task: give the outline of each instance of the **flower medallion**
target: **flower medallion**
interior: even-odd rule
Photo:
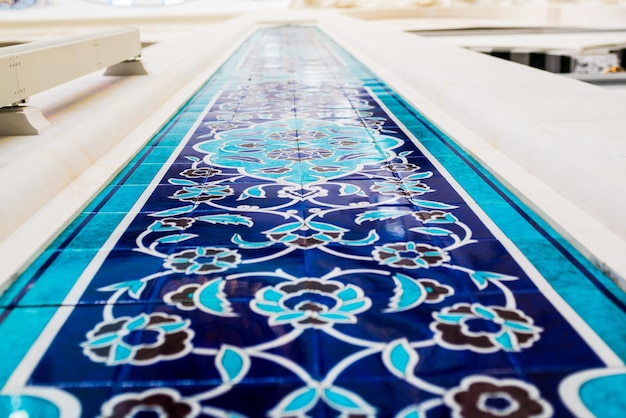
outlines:
[[[366,311],[371,305],[371,301],[360,288],[350,284],[346,285],[340,282],[315,278],[305,278],[294,282],[293,281],[282,283],[276,286],[269,286],[261,289],[255,294],[255,298],[250,304],[252,310],[262,315],[269,316],[269,325],[275,325],[290,324],[295,327],[302,328],[317,328],[331,326],[336,323],[345,324],[357,323],[356,314]]]
[[[496,306],[485,306],[478,304],[458,303],[451,307],[444,308],[441,312],[432,314],[436,321],[429,326],[435,333],[435,337],[440,344],[447,348],[457,350],[467,349],[478,352],[493,352],[501,350],[508,351],[521,351],[521,349],[531,347],[535,341],[539,340],[542,329],[533,325],[533,320],[517,309],[512,309]]]
[[[195,333],[189,328],[190,320],[183,320],[178,316],[161,313],[141,314],[135,317],[121,317],[100,323],[91,331],[87,333],[87,340],[81,344],[83,351],[92,361],[114,365],[122,364],[145,365],[156,363],[162,360],[176,359],[184,356],[192,349],[191,340]]]
[[[112,418],[153,416],[158,417],[167,417],[190,418],[198,416],[201,411],[200,405],[196,402],[192,400],[182,398],[177,391],[167,388],[159,388],[145,391],[141,393],[127,393],[116,396],[103,405],[100,418]]]
[[[436,267],[450,260],[448,253],[444,249],[427,244],[417,243],[410,241],[405,243],[396,243],[379,246],[372,252],[373,257],[382,264],[400,268],[408,268],[410,269]]]
[[[497,379],[486,376],[470,376],[462,381],[460,386],[448,392],[444,398],[445,402],[452,410],[454,418],[543,418],[552,416],[554,410],[549,403],[542,399],[537,388],[525,382],[514,379]]]
[[[237,266],[241,260],[241,255],[234,249],[210,247],[199,247],[195,249],[188,249],[168,256],[164,264],[165,267],[175,272],[182,272],[186,274],[205,274],[223,271]]]

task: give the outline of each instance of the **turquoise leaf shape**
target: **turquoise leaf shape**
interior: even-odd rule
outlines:
[[[395,417],[396,418],[426,418],[426,414],[425,413],[422,409],[420,405],[412,405],[408,407],[399,412]]]
[[[457,206],[455,206],[447,204],[440,202],[433,201],[429,201],[418,199],[411,199],[412,203],[414,203],[414,204],[425,208],[440,209],[448,210],[457,208]]]
[[[195,207],[195,205],[189,205],[181,207],[165,210],[153,213],[148,216],[157,217],[168,217],[186,213],[191,212]]]
[[[377,411],[373,407],[366,402],[360,397],[354,393],[345,389],[334,386],[323,390],[322,393],[325,403],[329,405],[330,407],[343,413],[362,415],[370,415],[375,413]]]
[[[414,308],[423,302],[427,296],[427,291],[418,281],[408,276],[398,273],[392,277],[396,286],[394,290],[394,295],[390,300],[389,306],[384,312],[392,313],[405,311]]]
[[[215,358],[215,364],[219,372],[223,382],[227,384],[233,385],[241,381],[247,373],[250,367],[250,358],[244,351],[237,347],[228,345],[223,345]]]
[[[410,345],[406,338],[402,338],[391,342],[385,348],[382,354],[384,364],[391,373],[400,378],[405,379],[413,375],[413,371],[418,362],[419,358],[418,354]]]
[[[251,228],[254,224],[251,218],[240,215],[224,214],[222,215],[212,215],[202,216],[195,219],[213,224],[234,225],[245,225]]]
[[[129,348],[121,344],[116,344],[111,351],[111,356],[108,360],[107,364],[112,365],[122,363],[126,360],[131,357],[133,353],[132,349]]]
[[[359,225],[365,222],[374,221],[378,221],[391,219],[395,219],[406,215],[411,213],[411,211],[393,210],[376,210],[374,211],[368,211],[360,214],[355,218],[355,223]]]
[[[342,196],[358,195],[362,196],[366,196],[362,189],[360,187],[350,184],[344,184],[340,189],[339,195]]]
[[[470,276],[473,281],[480,290],[482,290],[487,287],[489,280],[508,281],[515,280],[519,279],[517,277],[508,275],[485,271],[476,271],[470,274]]]
[[[146,325],[149,321],[149,319],[147,315],[142,313],[133,320],[125,324],[124,327],[127,330],[132,331],[138,329],[140,329]]]
[[[375,230],[371,230],[368,234],[368,236],[360,240],[343,240],[339,241],[340,244],[350,246],[366,246],[371,244],[379,240],[379,237]]]
[[[303,387],[292,392],[283,398],[276,407],[271,410],[268,415],[271,417],[301,416],[314,407],[318,400],[319,396],[317,389],[309,387]]]
[[[174,178],[169,178],[168,181],[169,183],[174,185],[191,186],[196,186],[199,185],[195,182],[190,180]]]
[[[130,296],[134,298],[134,299],[138,299],[145,288],[146,283],[140,280],[132,280],[118,283],[108,286],[97,289],[100,291],[110,291],[127,290]]]
[[[338,233],[345,232],[349,231],[347,229],[339,227],[338,226],[326,223],[310,221],[308,224],[310,227],[318,231],[325,232]]]
[[[244,200],[250,197],[255,198],[264,198],[266,197],[266,193],[262,185],[259,186],[256,186],[245,189],[242,193],[238,200]]]
[[[250,242],[243,239],[239,234],[235,234],[230,241],[237,245],[241,248],[246,249],[252,249],[265,248],[275,244],[271,241],[261,242]]]
[[[173,235],[168,235],[157,239],[156,242],[161,243],[177,243],[188,240],[199,236],[195,234],[171,234]]]
[[[359,296],[359,293],[356,288],[352,285],[348,285],[346,286],[347,287],[334,295],[344,301],[347,301],[355,299]]]
[[[446,229],[433,227],[416,227],[409,229],[412,231],[428,235],[435,236],[448,236],[452,235],[452,232]]]
[[[495,342],[506,351],[520,351],[518,344],[517,339],[515,335],[512,331],[505,329],[494,337]]]
[[[110,345],[113,341],[116,341],[119,337],[117,334],[113,333],[108,333],[101,337],[88,342],[83,345],[85,345],[90,347],[95,348],[102,346],[106,346]]]
[[[405,179],[415,180],[419,180],[428,178],[432,177],[433,173],[429,171],[425,171],[425,172],[416,173],[409,176]]]
[[[264,232],[264,234],[282,234],[292,232],[298,230],[302,226],[302,222],[293,222],[291,223],[283,224]]]
[[[211,314],[224,317],[235,316],[232,312],[232,307],[223,290],[226,282],[223,278],[217,278],[203,285],[194,296],[198,309]]]
[[[190,323],[188,319],[184,321],[179,321],[174,323],[170,323],[158,325],[157,324],[155,328],[161,329],[162,330],[166,333],[172,333],[184,328],[188,327],[189,323]]]

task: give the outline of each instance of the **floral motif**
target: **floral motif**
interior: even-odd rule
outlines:
[[[458,303],[451,307],[444,308],[441,312],[432,314],[436,321],[430,326],[440,344],[450,349],[458,350],[467,349],[478,352],[493,352],[501,350],[510,351],[519,351],[523,348],[527,348],[540,338],[539,334],[544,330],[533,325],[533,320],[517,309],[512,309],[496,306],[485,306],[478,304]]]
[[[327,135],[322,132],[317,131],[295,130],[286,130],[288,131],[275,132],[267,136],[273,140],[290,141],[288,142],[304,141],[317,140],[326,138]]]
[[[322,148],[313,148],[293,147],[288,148],[284,148],[270,151],[267,155],[268,158],[279,160],[302,161],[325,159],[332,156],[332,152]]]
[[[167,304],[171,305],[175,305],[178,309],[185,310],[191,310],[195,309],[195,304],[193,300],[194,294],[201,286],[197,284],[189,284],[181,287],[175,291],[169,293],[164,296],[164,300]]]
[[[451,213],[438,210],[433,210],[431,211],[419,211],[412,213],[412,216],[422,223],[427,224],[439,224],[454,223],[458,220]]]
[[[408,268],[410,269],[436,267],[450,260],[448,253],[444,249],[426,244],[409,241],[405,243],[394,243],[376,247],[372,254],[374,259],[385,265],[402,268]]]
[[[297,222],[279,226],[263,233],[272,241],[279,242],[292,247],[296,247],[302,249],[310,249],[320,247],[332,242],[340,242],[347,229],[324,223],[316,222],[303,223]]]
[[[114,365],[123,364],[146,365],[165,360],[180,358],[189,352],[192,347],[190,342],[194,335],[193,331],[189,328],[190,320],[182,320],[179,316],[160,313],[145,314],[143,313],[135,317],[120,317],[116,319],[99,323],[95,328],[87,334],[87,340],[81,344],[84,354],[94,361]]]
[[[382,167],[392,172],[414,172],[418,171],[422,168],[421,167],[411,163],[387,163],[382,165]]]
[[[409,180],[405,179],[399,180],[393,179],[389,179],[381,182],[377,182],[369,188],[373,191],[385,195],[390,195],[408,198],[425,194],[433,191],[428,185],[418,180]]]
[[[463,380],[460,386],[448,392],[444,397],[445,403],[452,409],[454,418],[541,418],[553,416],[553,409],[550,404],[541,398],[537,388],[525,382],[513,379],[495,379],[488,376],[471,376]]]
[[[203,274],[219,272],[235,267],[241,262],[241,255],[234,249],[210,247],[199,247],[195,249],[188,249],[168,256],[164,264],[165,267],[176,272],[183,272],[186,274]]]
[[[217,174],[221,173],[221,171],[213,168],[190,168],[180,172],[180,175],[187,178],[204,178],[213,176]]]
[[[424,301],[426,303],[438,303],[442,301],[447,297],[453,294],[454,290],[449,286],[440,284],[440,283],[432,279],[421,279],[417,281],[423,286],[426,291],[426,297]]]
[[[184,230],[188,228],[195,222],[195,218],[181,217],[182,218],[167,217],[156,221],[150,226],[150,230],[155,231],[161,232],[170,231],[180,231]]]
[[[197,203],[222,199],[233,194],[233,190],[230,186],[215,184],[199,184],[192,186],[186,186],[174,193],[173,198],[181,201]]]
[[[327,180],[357,172],[369,164],[381,164],[396,157],[394,150],[404,143],[403,139],[382,135],[376,135],[376,141],[372,141],[370,130],[349,127],[336,120],[304,120],[282,119],[255,124],[246,128],[220,132],[212,139],[199,143],[194,146],[197,151],[211,156],[212,164],[221,167],[233,168],[251,177],[305,187]],[[305,161],[307,170],[273,171],[274,169]],[[260,138],[259,147],[256,146],[243,155],[240,145],[252,142],[249,138]],[[341,146],[327,147],[334,141],[343,141]],[[324,137],[325,147],[317,144]],[[315,166],[322,169],[312,170]]]
[[[261,170],[262,173],[269,174],[282,174],[288,172],[290,172],[292,169],[288,167],[284,166],[285,167],[278,167],[265,169]]]
[[[108,401],[102,406],[100,418],[108,418],[139,417],[144,415],[148,416],[171,417],[190,418],[198,416],[201,411],[200,405],[196,402],[190,399],[182,398],[177,391],[167,388],[159,388],[145,391],[141,393],[127,393],[116,396]]]
[[[353,324],[357,322],[355,315],[369,309],[372,300],[364,296],[362,289],[350,284],[346,285],[340,282],[315,278],[305,278],[294,282],[287,282],[274,286],[269,286],[261,289],[255,294],[255,298],[250,305],[252,310],[262,315],[269,316],[270,325],[290,324],[296,327],[305,328],[331,326],[335,323]]]

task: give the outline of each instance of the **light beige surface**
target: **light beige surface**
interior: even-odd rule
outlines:
[[[249,33],[253,26],[252,19],[242,17],[234,21],[214,25],[192,36],[156,45],[144,51],[144,59],[151,71],[151,75],[125,78],[118,77],[104,78],[98,73],[83,77],[68,84],[33,97],[30,104],[41,108],[53,126],[37,136],[0,138],[0,219],[6,220],[0,223],[0,288],[7,285],[73,217],[140,148],[159,128],[206,80]],[[206,39],[215,40],[207,44]]]

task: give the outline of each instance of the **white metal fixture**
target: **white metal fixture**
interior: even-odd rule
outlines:
[[[49,41],[42,41],[0,48],[0,114],[0,136],[38,134],[47,122],[39,110],[24,106],[28,98],[33,95],[79,77],[106,67],[115,66],[106,75],[133,75],[148,74],[139,59],[141,52],[141,46],[138,29],[129,27],[121,28]]]

